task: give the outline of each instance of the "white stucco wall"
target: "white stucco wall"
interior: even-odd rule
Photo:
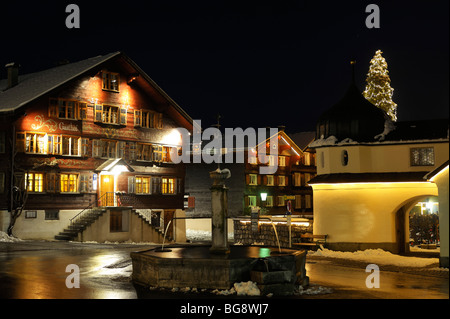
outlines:
[[[438,188],[439,212],[439,223],[440,245],[440,256],[448,258],[449,256],[449,170],[448,165],[443,171],[434,178],[434,182],[435,182]]]
[[[388,144],[360,145],[348,145],[317,148],[317,174],[348,173],[369,173],[392,172],[409,172],[432,171],[448,159],[449,149],[449,143],[435,142],[437,143],[394,144],[396,145]],[[425,147],[433,147],[435,156],[435,166],[410,166],[410,148],[423,148]],[[342,165],[341,157],[344,150],[348,151],[348,165]]]
[[[435,184],[426,182],[419,183],[383,183],[361,184],[313,184],[314,198],[314,224],[313,233],[318,234],[329,235],[327,242],[364,243],[396,243],[395,219],[397,210],[415,197],[437,195],[437,188]]]

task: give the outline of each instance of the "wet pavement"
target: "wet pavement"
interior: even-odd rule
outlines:
[[[138,295],[134,286],[130,280],[132,270],[130,254],[133,251],[154,248],[154,245],[112,244],[99,244],[60,242],[34,242],[0,243],[0,299],[137,299]],[[448,271],[437,271],[417,269],[405,269],[380,266],[380,288],[367,288],[365,283],[368,275],[365,271],[365,265],[309,256],[306,265],[311,287],[324,287],[327,293],[298,295],[288,298],[307,299],[449,299]],[[138,288],[140,298],[230,298],[230,296],[218,296],[205,292],[193,292],[151,290]],[[65,270],[69,264],[78,265],[80,272],[80,288],[66,288],[66,279],[71,273]],[[261,298],[268,300],[267,296]]]

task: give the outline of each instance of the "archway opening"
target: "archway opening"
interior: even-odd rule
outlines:
[[[417,252],[425,250],[429,252],[433,249],[439,250],[439,205],[437,196],[423,196],[416,197],[403,204],[397,211],[395,217],[395,226],[397,249],[397,253],[402,254],[409,253],[412,251]]]

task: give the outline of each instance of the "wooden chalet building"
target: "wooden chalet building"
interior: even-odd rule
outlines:
[[[297,141],[301,141],[302,147],[298,146],[284,130],[281,126],[277,134],[278,142],[278,167],[276,173],[267,175],[260,173],[260,166],[265,165],[258,160],[258,155],[255,149],[246,147],[240,150],[223,148],[221,152],[243,152],[244,163],[219,164],[221,168],[228,168],[231,172],[231,178],[225,181],[228,188],[228,216],[233,217],[249,215],[252,207],[259,207],[262,215],[285,215],[287,211],[287,201],[291,200],[291,211],[293,215],[313,219],[313,194],[312,189],[307,182],[316,175],[315,156],[315,151],[307,146],[314,140],[315,132],[308,134],[297,134],[292,135]],[[217,169],[217,164],[191,164],[186,164],[186,192],[189,196],[189,206],[186,210],[186,215],[201,217],[209,216],[211,207],[210,192],[211,180],[209,176],[209,172]],[[267,152],[270,150],[270,137],[266,141]],[[203,149],[202,152],[210,152],[210,149]]]
[[[174,215],[183,213],[185,166],[181,164],[170,163],[170,148],[180,149],[182,143],[180,134],[174,129],[181,127],[192,130],[192,119],[134,62],[121,51],[59,66],[32,74],[18,75],[18,65],[13,63],[6,65],[8,77],[0,82],[0,231],[7,231],[11,221],[11,211],[23,211],[14,223],[13,234],[21,239],[55,239],[71,239],[101,241],[160,241],[161,229]],[[183,230],[176,222],[169,235],[183,237]]]

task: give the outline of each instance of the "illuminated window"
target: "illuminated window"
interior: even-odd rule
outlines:
[[[267,186],[274,186],[274,176],[272,175],[267,175]]]
[[[411,166],[432,166],[435,164],[434,157],[434,148],[432,147],[425,147],[423,148],[411,148],[410,150]]]
[[[297,172],[294,173],[294,178],[293,180],[294,186],[302,186],[301,181],[301,173]]]
[[[29,174],[25,174],[25,178],[26,184],[27,182],[26,189],[30,192],[43,192],[44,190],[44,175],[41,173],[27,173]]]
[[[22,151],[29,153],[42,154],[46,154],[46,133],[18,133],[16,136],[16,143],[17,151],[21,152]]]
[[[341,154],[341,160],[342,166],[347,166],[348,164],[348,160],[349,158],[347,150],[343,150]]]
[[[282,175],[278,176],[278,186],[286,186],[287,182],[286,184],[286,177],[287,176]]]
[[[258,185],[257,178],[257,174],[249,174],[249,185]]]
[[[78,174],[61,174],[60,184],[61,188],[61,192],[77,192],[78,188]]]
[[[119,74],[110,72],[103,71],[102,74],[102,89],[105,90],[114,91],[118,92],[119,90]]]
[[[138,176],[136,176],[135,179],[135,192],[138,194],[150,194],[150,177]]]
[[[162,194],[175,194],[175,178],[164,178],[163,176],[162,181],[162,190],[161,188]]]
[[[153,157],[153,161],[158,162],[162,162],[163,158],[163,147],[159,145],[153,145],[152,148]]]
[[[248,158],[248,163],[252,165],[257,165],[257,157],[253,155],[250,155]]]
[[[279,159],[279,166],[283,167],[286,166],[286,157],[284,156],[280,156],[278,157]]]
[[[256,200],[256,196],[248,196],[248,206],[253,207],[257,206]]]

